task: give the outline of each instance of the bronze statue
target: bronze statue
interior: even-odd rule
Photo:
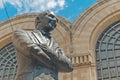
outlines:
[[[15,31],[13,37],[13,43],[15,47],[17,52],[16,53],[18,65],[17,75],[17,79],[15,80],[58,80],[58,72],[70,72],[73,70],[73,66],[68,58],[66,57],[64,52],[60,49],[58,45],[51,36],[50,32],[55,28],[58,21],[57,16],[51,11],[48,10],[41,13],[36,17],[35,22],[35,30],[32,31],[18,30]]]

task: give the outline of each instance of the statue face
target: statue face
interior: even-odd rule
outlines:
[[[46,30],[49,31],[53,30],[55,28],[58,21],[57,17],[56,16],[52,11],[47,11],[49,12],[45,12],[41,18],[40,21],[40,23],[39,23],[37,28],[40,29]],[[42,26],[42,27],[41,28],[41,26]]]
[[[56,24],[58,21],[54,13],[51,13],[45,16],[48,20],[48,26],[54,29],[56,26]]]

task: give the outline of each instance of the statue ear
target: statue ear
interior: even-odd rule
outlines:
[[[39,17],[36,17],[36,20],[39,21]]]
[[[35,20],[35,26],[37,29],[38,24],[41,22],[39,17],[37,16]]]
[[[36,17],[36,22],[37,24],[41,22],[41,21],[40,17]]]

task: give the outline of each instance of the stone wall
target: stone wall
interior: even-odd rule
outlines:
[[[101,33],[111,24],[119,20],[120,20],[120,0],[101,0],[89,8],[76,19],[75,22],[71,23],[63,18],[61,17],[59,17],[59,22],[56,29],[52,32],[54,33],[52,34],[55,39],[64,50],[66,54],[71,60],[74,65],[74,71],[70,73],[59,73],[59,80],[97,80],[96,69],[96,63],[95,50],[95,46],[98,38]],[[4,22],[0,23],[0,47],[2,47],[7,44],[11,42],[11,40],[12,32],[17,29],[23,29],[30,30],[34,29],[34,19],[37,14],[35,13],[31,13],[33,14],[24,14],[13,18]],[[11,24],[8,22],[11,21]]]

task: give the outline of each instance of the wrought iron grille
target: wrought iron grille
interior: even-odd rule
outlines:
[[[96,45],[96,61],[97,67],[96,65],[97,72],[97,76],[98,80],[120,80],[120,21],[118,22],[117,22],[111,25],[104,31],[103,32],[99,38]]]
[[[0,50],[0,80],[15,80],[16,73],[17,69],[17,64],[15,52],[15,49],[12,43],[11,43],[7,45],[1,49]]]

